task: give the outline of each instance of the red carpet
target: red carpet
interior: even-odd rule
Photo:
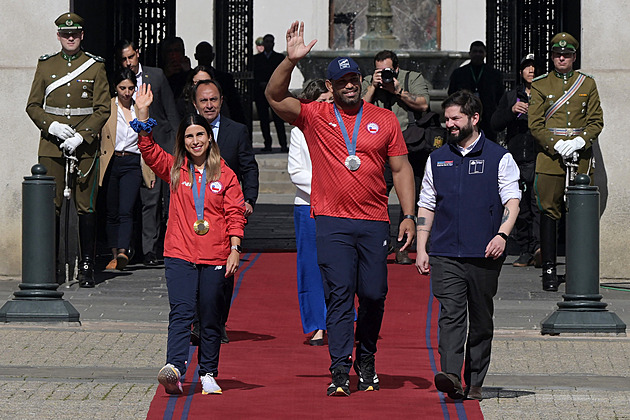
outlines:
[[[306,337],[302,334],[297,298],[295,253],[267,253],[263,254],[246,254],[236,281],[235,296],[228,323],[229,344],[222,346],[218,381],[224,395],[202,395],[196,372],[196,352],[184,380],[184,396],[170,397],[159,387],[153,400],[147,419],[194,419],[213,418],[236,419],[284,419],[307,418],[363,419],[402,418],[451,419],[483,419],[477,401],[453,402],[435,389],[432,380],[440,361],[437,349],[437,326],[438,304],[431,295],[428,276],[419,276],[414,266],[389,265],[389,290],[376,358],[376,369],[380,379],[381,390],[377,392],[356,392],[357,376],[351,370],[351,397],[326,397],[326,389],[330,381],[328,347],[312,347],[305,344]]]

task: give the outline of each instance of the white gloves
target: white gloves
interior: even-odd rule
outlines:
[[[83,138],[79,133],[75,133],[74,136],[71,137],[66,140],[60,145],[60,149],[65,150],[67,154],[73,154],[78,146],[83,142]]]
[[[568,158],[572,156],[574,152],[583,148],[585,144],[585,140],[581,137],[578,136],[571,140],[558,140],[554,146],[554,149],[564,158]]]
[[[54,120],[50,125],[48,131],[51,134],[57,137],[61,140],[64,141],[71,137],[75,135],[75,130],[70,126],[66,124],[60,123]]]

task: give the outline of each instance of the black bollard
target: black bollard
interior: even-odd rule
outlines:
[[[43,165],[37,164],[31,168],[32,175],[24,178],[22,191],[23,197],[22,220],[22,282],[19,286],[20,290],[15,292],[13,300],[7,301],[0,311],[0,322],[79,322],[79,313],[70,303],[62,299],[63,292],[57,291],[58,286],[55,274],[55,208],[54,204],[55,190],[54,178],[46,175],[47,170]]]
[[[602,296],[599,292],[599,196],[598,186],[590,186],[590,178],[584,174],[578,174],[575,179],[575,185],[568,187],[567,196],[566,229],[566,292],[563,296],[564,301],[557,303],[558,309],[541,323],[541,334],[576,333],[604,333],[625,334],[626,326],[616,314],[605,309],[607,304],[601,301]]]

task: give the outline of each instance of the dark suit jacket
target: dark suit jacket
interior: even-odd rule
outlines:
[[[235,173],[241,183],[245,201],[249,200],[252,205],[257,201],[259,186],[259,170],[249,138],[247,127],[228,118],[221,116],[220,120],[219,131],[217,142],[220,149],[221,156]]]
[[[153,101],[149,109],[150,117],[156,120],[157,126],[153,128],[153,137],[158,144],[169,153],[173,153],[175,137],[180,120],[173,94],[166,78],[162,70],[154,67],[142,66],[142,81],[146,84],[150,84],[153,94]]]
[[[474,93],[477,90],[483,106],[483,112],[481,117],[480,128],[483,130],[486,137],[494,141],[496,138],[496,134],[491,125],[491,118],[505,90],[503,86],[503,78],[501,73],[487,64],[483,64],[483,72],[478,81],[474,80],[470,63],[453,71],[450,80],[448,91],[449,95],[461,89],[467,89]]]
[[[264,93],[266,86],[273,73],[280,63],[284,60],[285,56],[277,52],[272,51],[268,59],[264,53],[264,51],[253,56],[254,87],[255,100],[265,100]]]

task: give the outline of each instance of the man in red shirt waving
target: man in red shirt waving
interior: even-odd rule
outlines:
[[[358,389],[362,391],[379,390],[379,384],[374,365],[374,355],[384,311],[384,304],[387,291],[387,246],[389,230],[386,188],[383,176],[384,164],[387,159],[392,169],[394,183],[405,217],[399,232],[399,241],[407,233],[407,241],[402,249],[406,249],[414,238],[415,231],[413,171],[407,159],[407,150],[398,121],[392,112],[365,102],[361,98],[361,75],[358,65],[349,57],[338,57],[328,65],[326,85],[333,94],[334,103],[302,102],[289,94],[288,89],[293,68],[313,47],[315,39],[305,46],[303,35],[305,24],[295,21],[286,33],[287,56],[275,70],[266,88],[266,96],[273,110],[286,121],[300,128],[305,135],[312,162],[312,216],[316,219],[318,264],[322,273],[327,307],[327,326],[331,364],[332,382],[326,391],[328,395],[350,396],[349,381],[353,344],[357,341],[354,369],[359,377]],[[356,335],[354,329],[354,298],[355,292],[359,300]]]

